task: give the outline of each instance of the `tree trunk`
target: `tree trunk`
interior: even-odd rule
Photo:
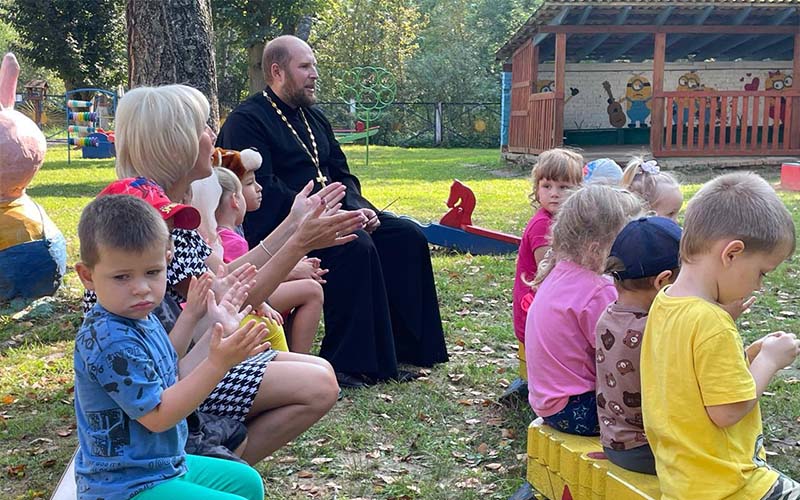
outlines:
[[[253,44],[247,48],[248,60],[248,96],[262,91],[266,85],[263,74],[261,59],[265,44],[263,41]]]
[[[295,30],[295,35],[303,40],[307,42],[312,28],[313,22],[313,17],[310,15],[304,15],[300,17]]]
[[[179,83],[190,85],[200,90],[208,99],[211,106],[210,124],[217,130],[219,122],[219,114],[214,50],[212,41],[213,33],[209,0],[127,0],[127,22],[130,87]]]

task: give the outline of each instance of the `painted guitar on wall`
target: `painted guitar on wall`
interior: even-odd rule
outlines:
[[[608,100],[607,101],[608,105],[606,110],[609,117],[609,121],[612,126],[616,128],[623,128],[627,122],[627,117],[620,104],[613,96],[610,84],[608,81],[604,81],[602,84],[608,96]]]

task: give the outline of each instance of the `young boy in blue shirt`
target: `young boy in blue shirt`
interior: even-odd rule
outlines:
[[[178,358],[164,328],[152,313],[164,297],[166,286],[166,268],[171,250],[170,234],[162,217],[145,201],[128,195],[98,197],[84,209],[79,223],[80,257],[76,270],[85,287],[97,293],[97,303],[86,316],[76,338],[74,355],[75,402],[79,447],[75,460],[76,481],[79,499],[144,500],[159,498],[263,499],[263,484],[256,470],[240,463],[184,454],[187,431],[185,417],[201,403],[232,366],[269,346],[261,343],[265,335],[265,326],[251,322],[223,338],[223,326],[217,322],[211,330],[209,355],[190,374],[178,381]],[[209,279],[204,277],[191,283],[187,304],[173,330],[194,329],[206,312],[206,304],[214,298]]]

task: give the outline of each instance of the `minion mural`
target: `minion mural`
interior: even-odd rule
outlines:
[[[632,128],[636,126],[645,127],[647,119],[651,113],[652,86],[648,79],[640,73],[631,77],[626,84],[626,96],[620,99],[620,103],[627,103],[626,108],[627,116],[629,121],[628,126]]]
[[[779,70],[775,71],[769,71],[768,76],[765,82],[765,90],[770,91],[783,91],[792,87],[793,81],[793,76],[786,74]],[[785,98],[780,98],[780,109],[778,114],[778,118],[781,122],[785,119],[786,106],[786,102]],[[770,105],[769,112],[769,117],[774,120],[776,119],[775,105]]]
[[[714,88],[705,86],[701,81],[700,77],[694,69],[679,77],[678,83],[676,91],[692,91],[715,90]],[[683,109],[683,123],[689,123],[689,108],[692,98],[678,98],[673,106],[673,116],[676,122],[678,118],[678,103]],[[699,102],[695,98],[695,116],[697,116],[699,106]],[[710,118],[710,112],[706,107],[705,116],[706,121]]]

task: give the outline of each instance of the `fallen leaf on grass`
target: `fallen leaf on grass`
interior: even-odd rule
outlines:
[[[448,376],[452,382],[457,382],[462,379],[464,378],[465,374],[461,373],[456,373],[458,374],[448,374]]]
[[[20,464],[18,465],[6,466],[6,472],[9,477],[14,478],[21,478],[25,477],[25,472],[26,464]]]
[[[72,430],[70,429],[62,429],[56,431],[56,434],[61,437],[67,437],[71,435],[72,434]]]
[[[382,474],[376,474],[376,476],[384,482],[389,485],[393,484],[397,480],[393,477],[388,475]]]
[[[506,388],[510,385],[510,383],[507,379],[503,378],[502,378],[498,380],[498,384],[500,387],[505,389]]]
[[[11,395],[4,395],[0,401],[4,404],[12,404],[18,400],[13,396]]]
[[[455,483],[457,487],[464,489],[474,489],[478,488],[482,486],[482,484],[478,478],[471,477],[461,481]]]
[[[386,402],[392,403],[393,401],[393,397],[390,395],[381,393],[376,396],[380,399],[381,399]]]
[[[297,476],[300,478],[311,478],[313,477],[313,473],[311,471],[305,470],[300,470],[299,472],[298,470]]]
[[[311,464],[318,465],[328,463],[333,461],[333,458],[323,457],[316,457],[311,460]]]
[[[511,429],[507,429],[503,428],[505,429],[501,429],[501,437],[504,439],[513,439],[515,435],[514,431]]]
[[[472,406],[473,404],[473,400],[469,399],[459,399],[458,402],[458,404],[465,406]]]
[[[468,425],[476,425],[480,423],[481,422],[480,419],[466,419],[465,422]]]
[[[477,448],[476,448],[478,453],[482,454],[486,454],[488,450],[488,446],[486,443],[483,443],[479,444]]]
[[[487,420],[487,425],[494,426],[501,426],[505,420],[501,417],[492,417]]]
[[[366,457],[374,459],[380,458],[381,457],[381,453],[380,450],[374,450],[374,451],[366,453]]]
[[[290,463],[294,463],[298,461],[297,457],[291,456],[285,456],[287,457],[282,457],[278,459],[278,463],[285,464]]]
[[[48,468],[54,466],[57,462],[57,460],[55,459],[49,459],[42,462],[41,465],[42,468]]]
[[[501,468],[502,466],[502,464],[498,463],[489,463],[485,465],[485,468],[489,470],[497,470]]]

